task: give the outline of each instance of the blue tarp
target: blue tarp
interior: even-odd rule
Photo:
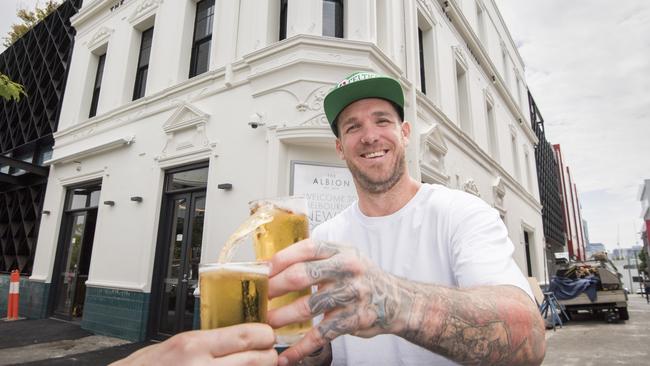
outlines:
[[[597,298],[597,289],[600,281],[598,277],[592,275],[581,279],[572,279],[564,277],[553,277],[549,286],[549,290],[553,292],[556,298],[560,300],[566,300],[574,298],[584,292],[586,293],[590,301],[594,302]]]

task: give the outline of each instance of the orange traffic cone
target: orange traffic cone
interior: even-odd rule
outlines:
[[[10,321],[19,319],[18,315],[19,303],[19,289],[20,275],[18,270],[11,271],[10,280],[10,284],[8,300],[7,318],[4,320]]]

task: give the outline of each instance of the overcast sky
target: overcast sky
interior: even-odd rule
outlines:
[[[569,165],[581,199],[583,218],[588,221],[590,242],[603,242],[612,250],[620,239],[621,248],[640,243],[638,232],[641,226],[640,205],[637,195],[640,184],[650,176],[650,0],[495,0],[525,63],[527,83],[545,120],[547,139],[552,143],[561,143],[565,162]],[[32,9],[37,0],[0,0],[0,34],[3,38],[12,23],[16,22],[15,10],[25,7]]]
[[[45,0],[0,0],[0,52],[4,51],[5,47],[1,44],[4,43],[4,39],[9,31],[12,24],[18,23],[18,19],[16,15],[17,10],[22,9],[26,9],[33,10],[37,2],[41,7],[45,2]]]
[[[611,249],[616,248],[619,236],[621,248],[640,243],[641,207],[637,196],[640,184],[646,179],[650,179],[650,1],[644,0],[495,0],[525,63],[527,83],[545,121],[547,140],[561,145],[565,162],[569,165],[581,199],[583,218],[588,221],[590,242],[604,242]]]

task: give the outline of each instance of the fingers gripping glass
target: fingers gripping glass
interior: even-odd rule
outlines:
[[[277,252],[293,244],[309,237],[309,226],[307,201],[305,197],[296,196],[292,197],[275,198],[258,200],[250,202],[251,215],[263,213],[271,215],[274,219],[260,226],[254,231],[253,238],[255,252],[257,260],[268,260]],[[289,325],[275,330],[279,345],[291,345],[298,341],[312,326],[312,320]],[[275,309],[292,303],[296,300],[311,293],[311,288],[300,291],[292,292],[282,296],[272,299],[269,304],[269,309]]]

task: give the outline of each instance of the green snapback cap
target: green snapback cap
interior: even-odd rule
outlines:
[[[404,98],[402,88],[398,81],[390,77],[369,72],[355,72],[338,83],[326,96],[324,100],[324,108],[327,119],[334,134],[338,137],[338,133],[336,124],[336,120],[341,111],[350,104],[358,100],[368,98],[381,98],[393,102],[401,109],[399,112],[403,118]]]

